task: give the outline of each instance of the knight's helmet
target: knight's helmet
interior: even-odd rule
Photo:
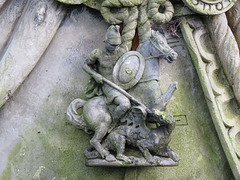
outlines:
[[[108,29],[106,35],[106,42],[107,42],[112,45],[120,45],[121,43],[121,36],[119,31],[120,27],[117,25],[111,25]]]

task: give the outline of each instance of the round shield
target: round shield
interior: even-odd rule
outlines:
[[[139,52],[135,51],[129,51],[121,56],[115,65],[113,71],[113,79],[114,83],[115,83],[121,87],[126,90],[129,89],[138,83],[138,82],[141,78],[142,77],[145,66],[145,62],[144,58]]]

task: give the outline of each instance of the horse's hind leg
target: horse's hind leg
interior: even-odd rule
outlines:
[[[110,122],[106,124],[107,123],[101,123],[100,126],[98,126],[95,130],[95,132],[93,137],[90,141],[90,144],[100,153],[101,157],[106,159],[108,161],[114,161],[116,160],[114,156],[110,154],[110,152],[103,148],[103,145],[102,147],[101,142],[103,138],[106,134],[108,130],[109,126],[111,122],[111,118],[110,121]]]
[[[103,97],[99,96],[91,99],[84,105],[83,109],[83,113],[86,124],[88,128],[95,132],[94,135],[90,141],[90,144],[98,151],[102,158],[104,158],[108,161],[112,161],[116,160],[113,155],[112,155],[105,149],[103,147],[101,143],[102,140],[107,133],[107,132],[112,121],[111,115],[108,111],[106,104]]]

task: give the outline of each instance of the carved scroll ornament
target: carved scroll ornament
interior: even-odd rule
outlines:
[[[206,30],[203,24],[200,20],[196,21],[196,19],[192,20],[190,18],[184,20],[181,26],[185,41],[186,41],[187,45],[200,79],[206,99],[211,115],[222,145],[226,155],[229,163],[237,180],[240,176],[240,153],[239,149],[240,143],[239,139],[240,135],[240,125],[239,121],[240,117],[239,107],[234,95],[227,81],[224,73],[222,68],[221,61],[220,57],[215,55],[215,47],[218,48],[215,43],[211,43],[209,35]]]

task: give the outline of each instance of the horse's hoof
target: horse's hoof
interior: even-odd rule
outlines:
[[[111,154],[110,154],[105,157],[106,161],[111,162],[116,161],[116,158]]]
[[[132,163],[132,160],[128,157],[124,155],[120,154],[122,155],[117,155],[116,159],[117,158],[119,160],[121,160],[128,164]]]
[[[155,162],[155,160],[153,156],[148,156],[146,159],[149,164],[154,164]]]

